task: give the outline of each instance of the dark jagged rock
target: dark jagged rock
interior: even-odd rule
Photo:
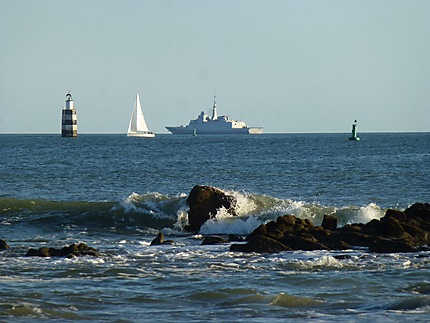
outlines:
[[[96,257],[100,256],[99,251],[94,248],[90,247],[83,243],[78,244],[73,244],[67,247],[64,247],[60,249],[44,247],[37,249],[29,249],[25,256],[53,257],[69,257],[88,256],[92,256]]]
[[[412,252],[416,250],[416,248],[414,247],[406,241],[405,240],[393,239],[382,239],[384,238],[373,241],[369,245],[369,250],[370,252],[381,253],[389,253],[408,252]]]
[[[221,237],[217,236],[206,236],[202,242],[202,245],[206,245],[221,244],[228,243],[228,240],[225,239]]]
[[[280,242],[267,236],[261,235],[257,235],[251,240],[245,244],[231,244],[230,251],[246,252],[269,253],[275,253],[283,251],[289,251],[293,250]]]
[[[245,241],[245,238],[242,236],[234,234],[230,234],[228,237],[228,242],[241,242]]]
[[[6,241],[0,239],[0,250],[4,250],[8,248],[9,248],[9,246],[6,242]]]
[[[156,238],[152,240],[151,244],[149,245],[159,245],[168,244],[170,245],[174,243],[174,241],[172,240],[165,240],[164,236],[162,232],[159,232]]]
[[[329,230],[334,231],[337,229],[337,218],[332,215],[324,215],[324,217],[321,226],[322,227],[325,229]]]
[[[281,241],[283,244],[294,250],[304,250],[308,251],[315,250],[330,250],[330,248],[322,243],[320,242],[311,235],[299,236],[292,235],[288,235],[287,237],[284,236]]]
[[[51,256],[49,252],[49,248],[45,247],[37,249],[32,249],[32,248],[28,250],[25,256],[36,256],[45,257],[49,257]]]
[[[337,229],[337,220],[331,216],[325,216],[321,226],[314,226],[310,220],[303,220],[290,215],[278,217],[276,221],[271,221],[258,227],[247,238],[247,244],[232,244],[230,250],[234,251],[267,253],[293,250],[344,250],[356,246],[367,247],[370,252],[386,253],[399,252],[408,252],[421,250],[430,244],[430,204],[416,203],[404,211],[387,209],[385,216],[379,220],[373,220],[366,224],[351,224]]]
[[[234,197],[228,195],[216,188],[209,186],[195,186],[191,191],[187,199],[187,203],[189,207],[188,219],[189,225],[185,229],[190,232],[198,232],[203,224],[210,218],[214,217],[220,208],[225,208],[231,215],[235,216],[236,214],[234,208],[236,201]]]
[[[332,257],[338,260],[342,260],[351,259],[352,257],[351,255],[347,255],[341,254],[343,255],[335,255]]]

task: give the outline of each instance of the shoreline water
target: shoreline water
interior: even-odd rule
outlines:
[[[236,137],[228,136],[185,136],[161,135],[150,141],[130,140],[124,135],[83,135],[73,139],[62,138],[58,135],[0,135],[0,151],[4,157],[0,166],[0,237],[12,247],[0,253],[1,321],[92,320],[135,322],[143,320],[188,322],[193,321],[305,321],[338,322],[364,320],[396,322],[405,320],[430,321],[429,252],[374,254],[360,248],[341,251],[296,251],[262,255],[229,252],[230,244],[201,246],[202,235],[185,235],[175,228],[186,216],[185,198],[195,184],[210,185],[234,194],[240,202],[240,221],[233,221],[220,211],[219,221],[206,224],[204,233],[235,232],[247,233],[260,224],[289,213],[302,218],[310,218],[318,226],[326,212],[338,215],[340,225],[378,219],[390,208],[403,210],[414,203],[428,201],[428,179],[430,175],[430,134],[360,134],[361,142],[348,142],[346,134],[297,134]],[[49,246],[60,248],[80,241],[103,252],[101,257],[57,258],[36,258],[23,256],[28,249]],[[151,246],[151,242],[160,230],[176,244]]]

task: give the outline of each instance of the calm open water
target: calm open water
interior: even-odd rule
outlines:
[[[267,134],[259,136],[188,136],[158,135],[153,139],[128,138],[124,135],[81,135],[77,138],[62,138],[57,135],[0,135],[0,238],[7,241],[11,248],[0,252],[0,321],[85,320],[134,322],[139,321],[179,322],[202,321],[243,322],[293,321],[430,321],[430,252],[376,255],[361,249],[339,252],[288,252],[267,255],[231,253],[228,245],[201,246],[202,235],[189,235],[181,230],[187,219],[186,197],[194,185],[213,185],[233,195],[238,199],[238,218],[231,218],[221,210],[215,219],[202,226],[201,234],[248,234],[260,224],[287,213],[310,219],[318,226],[324,214],[334,214],[342,225],[353,222],[366,222],[383,216],[387,208],[404,209],[415,202],[430,202],[430,133],[363,133],[359,142],[347,141],[348,134]],[[46,246],[59,248],[78,241],[101,250],[102,258],[23,258],[28,249]],[[176,243],[169,246],[149,246],[159,230]]]

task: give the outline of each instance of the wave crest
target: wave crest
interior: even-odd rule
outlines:
[[[0,215],[1,223],[5,226],[9,226],[15,223],[27,223],[33,226],[61,226],[68,225],[85,226],[89,231],[93,228],[113,230],[112,228],[133,229],[151,228],[157,230],[167,228],[182,232],[188,223],[188,206],[186,202],[187,195],[182,193],[174,196],[154,192],[144,194],[132,193],[119,202],[104,201],[102,202],[72,201],[25,200],[6,198],[0,198]],[[219,209],[216,215],[202,226],[201,234],[235,234],[244,235],[248,234],[261,224],[274,220],[279,216],[290,214],[300,218],[311,219],[315,225],[320,225],[325,214],[330,214],[337,217],[339,227],[351,223],[366,223],[373,219],[380,219],[386,212],[374,203],[363,206],[324,206],[317,203],[309,203],[251,193],[225,190],[224,192],[235,197],[237,216],[232,216],[223,208]]]

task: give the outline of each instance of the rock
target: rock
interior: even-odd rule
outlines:
[[[395,218],[386,216],[380,220],[381,224],[380,231],[381,232],[383,236],[389,236],[398,239],[403,239],[401,238],[407,239],[412,238],[405,230],[399,220]]]
[[[100,255],[99,251],[94,248],[90,247],[83,243],[78,244],[73,244],[67,247],[64,247],[60,249],[44,247],[37,249],[29,249],[25,256],[53,257],[71,257],[86,256],[90,256],[99,257]]]
[[[428,223],[430,216],[430,204],[428,203],[415,203],[404,212],[408,218],[419,218]]]
[[[230,251],[246,252],[267,253],[275,253],[283,251],[290,251],[292,250],[280,242],[267,236],[259,235],[252,240],[245,244],[231,244]]]
[[[185,229],[190,232],[198,232],[203,224],[209,219],[215,216],[220,208],[225,208],[231,215],[235,216],[236,214],[234,207],[236,204],[235,198],[226,194],[219,189],[209,186],[195,186],[191,191],[186,201],[189,207],[188,219],[189,225]]]
[[[322,227],[325,229],[329,230],[334,231],[337,229],[337,218],[332,215],[324,215],[324,217],[321,226]]]
[[[245,241],[245,238],[242,236],[234,234],[230,234],[228,237],[228,242],[241,242]]]
[[[283,237],[281,240],[282,243],[287,246],[293,250],[304,250],[308,251],[317,250],[329,250],[331,249],[318,241],[312,236],[308,236],[306,237],[294,235],[290,235],[287,237]]]
[[[267,232],[267,228],[265,224],[262,224],[258,226],[253,232],[249,234],[246,238],[247,241],[252,241],[254,237],[262,235],[262,236],[267,235],[268,231]],[[279,217],[278,218],[279,220]]]
[[[335,255],[332,257],[338,260],[342,260],[351,259],[352,257],[351,255],[347,255],[341,254],[343,255]]]
[[[49,248],[45,247],[37,249],[29,249],[25,256],[36,256],[45,257],[49,257],[51,256],[49,252]]]
[[[339,229],[335,231],[331,237],[331,243],[335,243],[336,240],[341,241],[351,246],[362,247],[367,247],[373,239],[371,235],[364,233],[359,225],[348,225],[343,228],[339,228]]]
[[[314,226],[310,220],[303,220],[290,215],[285,215],[260,226],[246,237],[247,244],[232,244],[229,250],[234,251],[267,253],[291,250],[344,250],[356,246],[367,247],[370,252],[386,253],[401,252],[410,252],[425,249],[430,243],[430,203],[416,203],[404,211],[387,209],[385,216],[379,220],[375,219],[366,224],[351,224],[337,229],[337,218],[325,214],[321,226]]]
[[[228,240],[225,239],[221,237],[215,236],[206,236],[202,242],[202,245],[206,245],[221,244],[228,243]]]
[[[159,245],[164,243],[164,235],[160,232],[159,232],[156,238],[153,239],[150,245]]]
[[[411,252],[415,251],[415,248],[407,242],[403,240],[395,239],[379,239],[374,241],[369,244],[369,250],[370,252],[381,253],[392,253],[407,252]]]
[[[165,240],[164,236],[162,232],[159,232],[156,238],[152,240],[151,244],[149,245],[159,245],[168,244],[170,245],[174,243],[174,241],[172,240]]]
[[[4,250],[8,248],[9,248],[9,246],[6,242],[6,241],[0,239],[0,250]]]

